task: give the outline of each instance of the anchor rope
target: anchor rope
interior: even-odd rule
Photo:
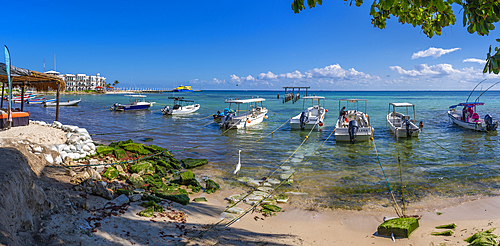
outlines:
[[[270,133],[265,136],[260,138],[261,139],[259,139],[254,142],[258,142],[264,138],[265,138],[277,131],[279,129],[292,119],[293,118],[289,118],[289,119],[276,129]]]
[[[377,158],[379,164],[385,179],[390,193],[395,205],[396,215],[397,213],[398,217],[402,217],[403,213],[402,214],[401,209],[397,203],[394,195],[384,170],[380,160],[378,152],[376,146],[374,138],[373,140],[372,140],[375,151]]]
[[[284,161],[269,175],[262,180],[266,180],[271,176],[289,160],[303,145],[308,139],[310,134],[311,134],[317,124],[318,123],[316,123],[309,132],[308,134],[301,143],[291,155]],[[232,204],[231,204],[223,211],[220,213],[226,212],[231,208],[235,206],[244,200],[249,196],[255,191],[257,191],[259,187],[263,186],[264,182],[263,182],[258,185],[259,186],[254,187],[253,191],[249,192],[243,197],[241,198],[237,201]],[[203,234],[211,230],[224,221],[226,218],[222,219],[217,222],[212,224],[209,228],[204,231],[200,232],[199,234],[194,237],[190,238],[186,244],[192,241],[193,239],[201,237]],[[280,183],[273,191],[281,186],[284,182],[288,182],[289,179],[296,173],[298,169],[297,169],[286,179],[281,182]],[[312,157],[311,155],[299,168],[299,169]],[[333,131],[330,135],[323,143],[320,147],[325,143],[328,138],[332,135]],[[265,198],[261,200],[258,204],[269,197],[270,195]],[[250,210],[256,207],[252,206]],[[314,155],[317,151],[317,150],[312,154]],[[248,212],[244,213],[247,214]]]

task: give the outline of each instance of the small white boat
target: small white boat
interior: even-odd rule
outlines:
[[[59,101],[59,106],[77,106],[81,99],[79,99],[77,100]],[[46,101],[44,102],[41,103],[41,104],[46,107],[53,106],[57,106],[57,101],[48,102]]]
[[[495,120],[488,114],[485,115],[484,119],[480,119],[479,115],[476,111],[476,106],[483,105],[485,103],[477,102],[467,102],[465,103],[460,103],[456,105],[450,106],[450,110],[448,111],[448,115],[452,122],[462,127],[473,130],[478,131],[496,131],[498,126],[499,122]],[[458,106],[462,106],[464,108],[460,111],[457,111],[456,108]]]
[[[123,104],[115,103],[110,109],[110,110],[119,111],[140,110],[146,110],[150,108],[155,102],[146,102],[145,99],[148,96],[142,95],[124,95],[129,98],[130,103],[128,104]]]
[[[45,101],[46,102],[55,102],[56,100],[56,98],[52,99],[48,99],[42,98],[44,99],[40,99],[26,100],[27,105],[28,104],[41,104]]]
[[[413,111],[413,119],[415,119],[415,106],[412,104],[404,102],[406,103],[389,103],[389,111],[386,117],[389,127],[394,134],[396,138],[418,137],[421,130],[414,124],[414,120],[410,120],[409,109],[411,108]],[[400,113],[401,112],[396,112],[396,108],[406,108],[406,114]],[[392,105],[392,111],[390,110]]]
[[[237,105],[236,113],[230,113],[220,120],[219,126],[226,129],[234,128],[238,129],[247,127],[255,125],[261,123],[265,119],[267,119],[267,114],[268,110],[263,106],[263,102],[266,99],[260,98],[254,98],[250,99],[242,99],[244,100],[236,99],[228,99],[224,102],[229,103],[229,107],[230,111],[233,104]],[[242,114],[238,114],[240,110],[242,104],[246,104],[247,106],[246,112]]]
[[[357,141],[368,141],[373,139],[374,128],[371,127],[369,118],[367,114],[359,111],[359,103],[360,101],[365,103],[365,113],[366,111],[367,103],[367,99],[339,99],[339,107],[340,115],[337,121],[335,128],[335,133],[336,141],[348,141],[354,143]],[[341,102],[346,102],[346,106],[340,110]],[[349,106],[353,104],[356,104],[355,108],[350,109]]]
[[[165,115],[170,115],[187,114],[195,112],[199,109],[200,109],[200,104],[190,104],[194,102],[193,100],[186,100],[182,97],[169,97],[169,99],[174,99],[174,104],[172,108],[169,107],[171,106],[167,106],[161,110],[164,116]]]
[[[325,98],[320,96],[308,96],[303,98],[303,103],[305,106],[305,101],[310,99],[312,102],[312,106],[305,109],[299,114],[295,116],[290,119],[290,125],[292,130],[299,129],[303,130],[306,129],[310,130],[317,125],[318,129],[322,127],[325,115],[328,110],[322,107],[321,105],[325,105]]]

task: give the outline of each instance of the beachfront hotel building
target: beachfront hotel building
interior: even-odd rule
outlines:
[[[106,84],[106,78],[100,76],[100,72],[95,75],[77,74],[65,74],[61,75],[58,71],[47,71],[46,74],[54,75],[60,77],[65,81],[66,85],[66,91],[79,91],[92,90],[101,89],[105,88]]]

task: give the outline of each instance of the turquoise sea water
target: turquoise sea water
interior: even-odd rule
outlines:
[[[309,93],[326,97],[326,107],[329,111],[325,118],[325,126],[319,131],[313,132],[305,143],[285,165],[293,169],[302,165],[331,133],[338,116],[339,106],[338,99],[347,98],[368,99],[367,111],[374,129],[375,142],[336,143],[333,135],[294,177],[293,185],[284,187],[284,191],[297,191],[307,193],[304,197],[295,199],[296,204],[315,203],[325,207],[359,208],[364,205],[383,205],[389,203],[388,188],[376,155],[376,150],[395,195],[400,196],[400,170],[398,166],[398,155],[401,161],[405,197],[408,202],[417,202],[428,197],[458,197],[466,195],[495,194],[500,186],[499,139],[497,134],[477,133],[451,124],[446,113],[449,106],[464,101],[471,92],[463,91],[438,92],[434,91],[382,92],[336,92],[314,91]],[[151,131],[93,136],[94,141],[106,142],[130,139],[140,142],[141,138],[150,137],[154,139],[151,143],[174,151],[199,146],[187,151],[173,152],[177,158],[206,158],[210,160],[212,170],[229,183],[238,184],[232,172],[238,160],[238,149],[242,150],[241,158],[242,167],[240,176],[259,178],[266,176],[273,171],[296,150],[309,131],[291,131],[288,123],[268,137],[256,142],[260,138],[275,130],[291,117],[301,113],[303,101],[283,104],[281,97],[277,100],[277,94],[283,95],[283,91],[206,91],[189,93],[176,93],[175,96],[183,96],[187,99],[192,99],[201,104],[201,109],[193,114],[182,116],[163,116],[159,109],[174,103],[167,98],[173,94],[147,94],[147,100],[157,102],[150,110],[133,112],[113,112],[108,109],[116,102],[125,103],[128,99],[121,94],[93,95],[63,95],[61,100],[83,99],[78,107],[60,107],[60,122],[87,128],[91,134],[106,133],[118,133],[143,129],[158,128]],[[267,99],[264,104],[269,110],[269,118],[259,125],[248,129],[231,130],[221,136],[222,131],[213,121],[211,115],[227,106],[223,101],[228,98],[248,98],[257,96]],[[416,121],[424,123],[423,134],[418,138],[395,140],[386,123],[385,118],[390,102],[408,102],[416,105]],[[477,108],[481,118],[488,112],[496,120],[500,119],[500,91],[488,91],[480,98],[485,105]],[[32,113],[31,119],[52,122],[55,118],[55,108],[45,108],[33,105],[25,108]],[[474,101],[479,93],[474,93],[470,100]]]

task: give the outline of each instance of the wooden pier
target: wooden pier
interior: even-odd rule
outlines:
[[[305,96],[308,96],[308,89],[311,87],[282,87],[285,89],[285,93],[283,99],[283,103],[285,103],[291,100],[293,104],[294,103],[298,100],[299,100],[301,95],[300,92],[301,89],[305,89]],[[292,89],[292,91],[290,94],[289,89]],[[295,93],[295,89],[297,89],[297,93]]]

